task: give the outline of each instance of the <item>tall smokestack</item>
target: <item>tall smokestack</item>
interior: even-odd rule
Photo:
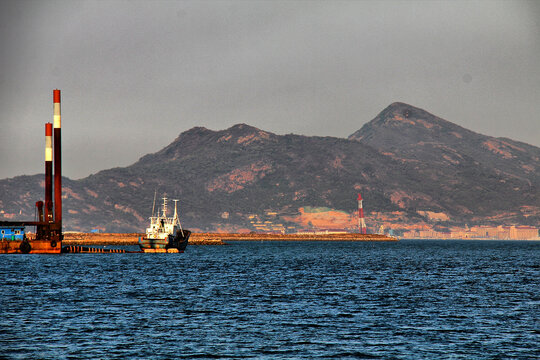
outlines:
[[[45,217],[44,221],[48,223],[53,222],[53,213],[52,190],[52,164],[53,156],[52,139],[53,127],[52,123],[46,123],[45,126],[45,192]]]
[[[54,206],[55,224],[61,234],[62,224],[62,205],[61,166],[61,121],[60,90],[57,89],[53,90],[54,128]]]
[[[358,194],[358,224],[359,230],[361,234],[366,234],[367,232],[366,226],[364,218],[363,205],[363,200],[361,194]]]

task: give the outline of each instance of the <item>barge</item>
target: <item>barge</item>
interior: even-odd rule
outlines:
[[[61,121],[60,98],[60,90],[56,89],[53,92],[53,115],[54,129],[51,123],[45,123],[45,201],[36,201],[37,219],[30,221],[0,221],[0,253],[5,254],[32,254],[36,253],[45,254],[59,254],[62,250],[62,199],[61,194],[62,190],[61,179]],[[31,235],[25,231],[27,227],[35,227],[35,232]],[[54,201],[53,198],[53,164],[54,166]]]

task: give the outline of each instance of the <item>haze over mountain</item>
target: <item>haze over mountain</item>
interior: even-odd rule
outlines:
[[[277,135],[242,123],[218,132],[197,126],[179,135],[176,140],[158,152],[144,156],[131,166],[106,170],[77,181],[64,178],[64,230],[82,230],[99,229],[112,232],[143,231],[151,214],[154,192],[180,200],[181,218],[185,227],[201,230],[254,231],[254,217],[298,230],[308,227],[353,227],[355,223],[356,193],[362,193],[368,224],[383,221],[393,223],[397,229],[416,223],[447,225],[462,224],[540,224],[540,148],[508,139],[485,136],[466,129],[410,105],[394,102],[372,120],[348,138],[290,135]],[[43,175],[34,175],[0,180],[0,207],[5,218],[29,219],[34,215],[34,202],[43,198]],[[317,222],[325,213],[327,222]]]

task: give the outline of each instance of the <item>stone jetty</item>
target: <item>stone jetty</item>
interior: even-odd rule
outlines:
[[[189,240],[189,245],[224,245],[228,241],[397,241],[397,238],[383,235],[373,234],[340,233],[318,234],[272,234],[250,233],[246,234],[234,233],[193,233]],[[118,233],[73,233],[69,232],[64,234],[63,245],[137,245],[139,237],[145,235],[138,233],[128,233],[124,234]]]

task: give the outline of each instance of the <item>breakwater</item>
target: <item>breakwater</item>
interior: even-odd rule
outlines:
[[[197,238],[218,239],[224,241],[305,241],[397,241],[397,238],[387,236],[383,235],[373,234],[343,233],[317,234],[272,234],[250,233],[246,234],[236,233],[201,233],[199,234],[192,234]]]
[[[65,233],[64,236],[63,245],[110,245],[123,246],[138,245],[138,238],[145,235],[141,233]],[[189,245],[224,245],[223,241],[218,238],[213,237],[201,236],[198,234],[191,234],[189,241]]]
[[[326,234],[269,234],[251,233],[247,234],[233,233],[193,233],[189,240],[189,245],[224,245],[228,241],[397,241],[397,238],[375,234],[358,234],[354,233]],[[137,245],[139,237],[145,234],[135,233],[118,234],[114,233],[64,233],[63,245]]]

